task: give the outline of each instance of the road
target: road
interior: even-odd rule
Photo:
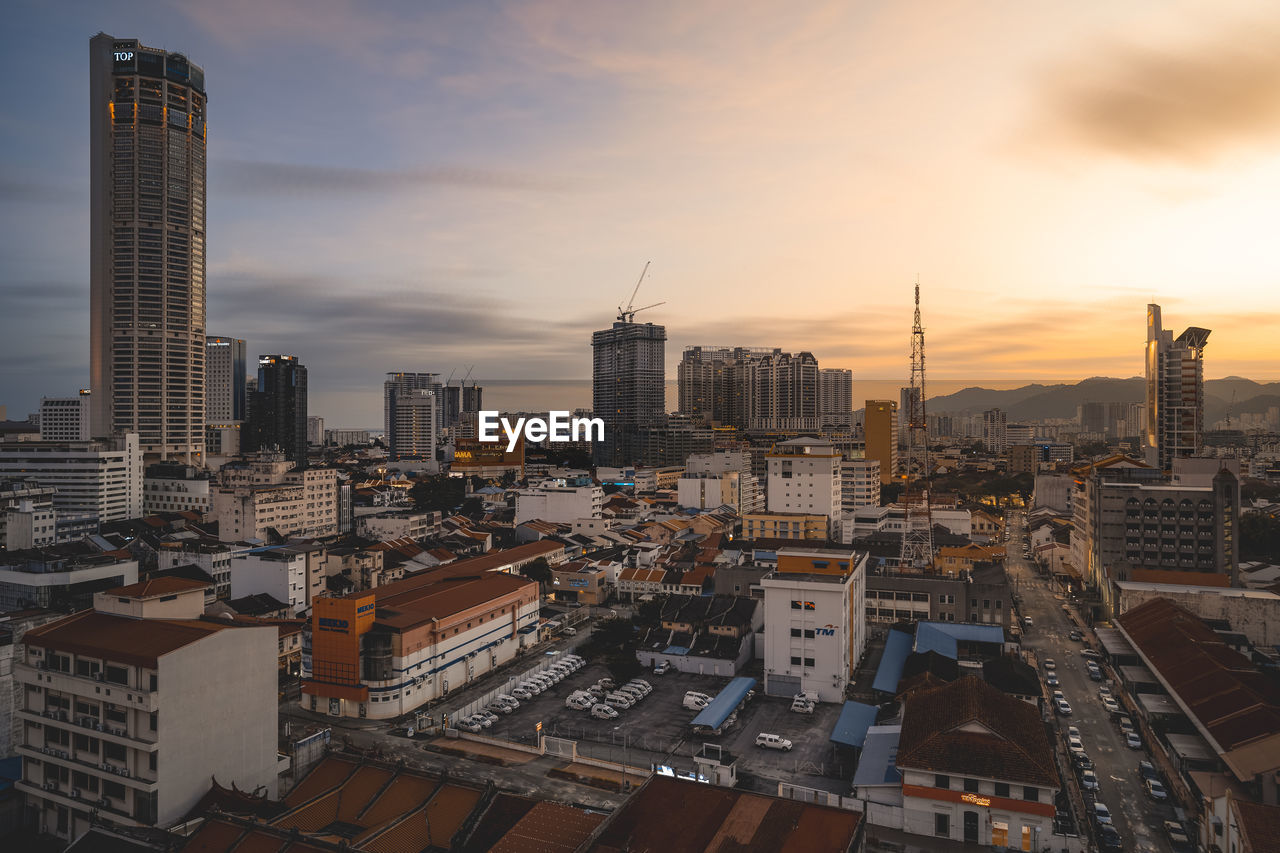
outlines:
[[[1070,717],[1055,716],[1062,737],[1069,725],[1077,726],[1100,783],[1097,799],[1108,806],[1126,850],[1171,850],[1162,830],[1163,821],[1174,818],[1173,806],[1154,802],[1147,796],[1137,769],[1139,761],[1150,759],[1145,750],[1128,749],[1100,700],[1097,689],[1105,683],[1115,692],[1123,691],[1112,677],[1103,682],[1092,681],[1081,653],[1085,643],[1069,639],[1070,632],[1078,628],[1064,609],[1065,598],[1051,579],[1041,576],[1021,554],[1025,539],[1024,516],[1020,511],[1009,514],[1010,539],[1007,571],[1023,616],[1031,616],[1034,625],[1024,636],[1023,647],[1033,652],[1039,661],[1054,659],[1060,688],[1074,711]],[[1082,815],[1081,832],[1092,831],[1092,819]],[[1070,778],[1065,783],[1078,786],[1078,779]],[[1086,630],[1086,640],[1093,636]]]

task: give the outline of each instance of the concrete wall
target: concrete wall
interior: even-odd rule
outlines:
[[[181,818],[208,790],[213,779],[223,786],[235,785],[246,792],[265,785],[269,797],[277,796],[277,629],[273,626],[223,629],[160,658],[158,673],[159,704],[158,717],[158,825],[167,826]]]

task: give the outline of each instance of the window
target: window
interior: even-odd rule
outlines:
[[[127,759],[128,750],[126,746],[103,740],[103,757],[114,761],[125,762]]]
[[[945,837],[949,837],[950,833],[949,826],[949,814],[936,813],[935,816],[935,836]]]
[[[978,793],[979,789],[979,783],[977,779],[964,778],[963,783],[963,789],[965,792]]]
[[[1032,786],[1024,786],[1022,798],[1024,801],[1037,802],[1039,801],[1039,789]]]
[[[129,670],[124,667],[114,666],[108,664],[105,668],[105,672],[104,677],[107,682],[127,686]]]
[[[158,674],[152,673],[149,677],[149,690],[154,693],[158,688]]]
[[[983,608],[986,609],[990,609],[990,600],[988,599],[984,599],[983,602]]]
[[[815,667],[815,659],[811,657],[805,657],[804,660],[804,667]]]
[[[150,717],[150,731],[157,731],[158,721],[158,711],[156,712],[151,712]]]
[[[1002,610],[1002,601],[1001,599],[997,599],[995,605],[995,606],[997,610]]]
[[[802,632],[800,628],[794,627],[790,629],[790,636],[793,637],[797,637],[797,638],[802,636]]]
[[[998,782],[994,784],[994,794],[998,797],[1009,797],[1010,793],[1010,785],[1007,783],[1000,783]]]
[[[811,639],[815,638],[815,629],[805,629],[803,633],[804,638]]]
[[[149,755],[149,768],[153,771],[157,770],[158,753],[152,751]]]
[[[949,789],[950,785],[950,780],[948,775],[936,774],[935,777],[934,787],[941,789]]]
[[[790,661],[791,665],[796,666],[800,666],[802,661],[801,657],[795,656],[791,656]]]

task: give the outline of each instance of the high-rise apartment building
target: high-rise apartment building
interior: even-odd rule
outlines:
[[[1143,428],[1143,404],[1134,402],[1086,402],[1077,407],[1077,422],[1081,432],[1101,435],[1108,439],[1117,439],[1140,435]]]
[[[798,438],[776,444],[767,454],[768,474],[766,493],[767,512],[774,513],[817,514],[827,517],[827,538],[840,542],[842,518],[842,457],[829,440],[822,439]]]
[[[256,452],[266,450],[278,450],[301,471],[307,464],[307,371],[295,355],[260,355],[256,387],[251,396],[249,421],[240,439],[243,452]]]
[[[898,425],[897,402],[890,400],[869,400],[865,402],[864,419],[865,459],[879,461],[880,479],[882,486],[892,482],[897,469],[898,449]]]
[[[678,372],[680,412],[696,423],[719,426],[732,426],[742,429],[816,431],[826,422],[834,424],[851,422],[851,371],[833,371],[823,387],[817,359],[809,352],[793,354],[776,348],[720,347],[695,346],[686,348]],[[824,421],[822,407],[824,398],[832,415]]]
[[[434,373],[404,372],[386,373],[384,384],[384,440],[390,450],[397,442],[394,403],[395,393],[402,393],[408,396],[408,392],[419,391],[428,391],[435,401],[433,411],[435,435],[438,435],[443,423],[442,391],[445,386],[441,381],[440,374]]]
[[[443,423],[446,428],[456,429],[465,414],[478,413],[482,408],[483,387],[474,384],[446,384],[439,394],[443,409]]]
[[[1169,470],[1173,458],[1193,456],[1202,449],[1204,422],[1204,396],[1203,353],[1210,330],[1197,327],[1189,327],[1175,339],[1170,331],[1162,327],[1160,305],[1149,304],[1147,312],[1147,340],[1145,352],[1146,384],[1146,424],[1143,434],[1143,446],[1147,463],[1163,470]]]
[[[307,421],[307,442],[309,446],[323,446],[325,442],[325,427],[323,418],[318,416],[308,416]]]
[[[223,425],[239,423],[245,421],[247,363],[246,342],[240,339],[217,336],[206,336],[205,386],[206,394],[205,423]]]
[[[1007,413],[998,408],[983,411],[983,444],[987,451],[993,453],[1002,453],[1006,451],[1009,445],[1007,430]]]
[[[90,307],[91,435],[137,433],[146,456],[202,462],[205,432],[206,99],[203,70],[180,54],[146,47],[135,39],[117,39],[101,33],[90,40],[90,197],[91,235]]]
[[[821,368],[818,377],[818,412],[823,425],[850,426],[853,419],[852,370],[835,368]]]
[[[391,409],[389,422],[391,426],[387,442],[388,457],[392,460],[434,460],[437,440],[437,396],[433,391],[425,389],[397,389],[392,391],[390,402]]]
[[[604,421],[604,441],[593,445],[597,464],[618,465],[635,462],[639,454],[637,447],[640,430],[659,424],[665,413],[665,327],[651,323],[643,324],[618,320],[608,329],[594,332],[592,336],[593,360],[593,414]]]
[[[42,398],[39,413],[40,439],[44,441],[85,441],[90,438],[91,392],[83,388],[76,397],[52,398],[48,397]]]

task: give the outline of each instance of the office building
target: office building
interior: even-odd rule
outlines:
[[[0,554],[0,611],[10,611],[36,607],[69,611],[89,607],[95,593],[112,586],[133,583],[138,579],[138,563],[136,559],[122,557],[117,553],[100,553],[82,540],[27,550],[10,550]]]
[[[319,447],[324,445],[325,441],[325,437],[324,418],[316,416],[308,416],[307,421],[307,444],[311,447]]]
[[[1211,330],[1191,326],[1174,340],[1171,330],[1162,328],[1160,305],[1149,304],[1147,308],[1147,340],[1145,352],[1146,384],[1146,424],[1143,434],[1143,448],[1147,464],[1168,471],[1174,458],[1191,456],[1199,453],[1203,446],[1204,404],[1203,352]]]
[[[798,438],[776,444],[767,455],[768,475],[766,494],[767,511],[771,513],[800,513],[824,515],[828,518],[827,537],[835,541],[840,541],[842,509],[841,454],[825,439]]]
[[[246,400],[247,358],[246,342],[241,339],[217,336],[206,336],[206,378],[205,424],[241,423],[245,420]]]
[[[818,375],[818,413],[823,426],[851,426],[853,421],[852,371],[848,369],[821,368]]]
[[[477,413],[482,410],[483,388],[475,384],[467,384],[461,383],[457,385],[447,383],[440,391],[440,399],[443,411],[443,427],[453,430],[457,428],[464,415]]]
[[[250,396],[249,417],[241,436],[241,452],[278,451],[294,463],[298,470],[304,469],[307,464],[307,370],[294,355],[263,355],[259,357],[256,388]]]
[[[997,407],[983,412],[982,418],[983,430],[983,446],[990,453],[1004,453],[1009,445],[1007,430],[1007,413]]]
[[[218,485],[212,489],[212,518],[219,524],[218,536],[222,542],[264,541],[272,531],[279,536],[318,537],[336,535],[340,522],[337,474],[334,469],[320,468],[299,471],[280,454],[264,453],[255,458],[228,463],[220,470]]]
[[[604,421],[604,441],[595,443],[593,450],[596,464],[616,466],[640,461],[639,434],[642,428],[658,425],[665,413],[665,327],[651,323],[638,323],[619,320],[609,329],[593,332],[593,414]]]
[[[1077,407],[1077,422],[1081,432],[1103,435],[1107,440],[1114,440],[1130,437],[1137,437],[1142,433],[1144,425],[1144,404],[1133,402],[1086,402]]]
[[[803,691],[815,692],[821,702],[843,702],[845,689],[866,647],[865,603],[868,555],[847,549],[797,548],[777,550],[777,568],[761,579],[764,594],[765,692],[773,696],[790,696]]]
[[[168,827],[180,822],[210,789],[211,780],[246,791],[259,790],[271,799],[277,795],[277,628],[238,626],[202,619],[205,584],[180,578],[165,578],[108,589],[95,595],[92,609],[28,630],[24,636],[25,653],[16,663],[13,676],[23,688],[21,747],[22,777],[17,783],[40,831],[67,840],[79,837],[96,817],[126,827]]]
[[[387,451],[390,460],[434,460],[437,440],[437,397],[433,390],[398,388],[391,391],[389,404],[391,408],[389,414],[391,429],[387,437]]]
[[[865,459],[879,462],[881,485],[886,485],[893,482],[897,469],[899,436],[897,402],[889,400],[869,400],[865,402],[864,421]]]
[[[467,569],[468,562],[435,569],[363,592],[340,597],[322,597],[314,599],[309,636],[305,637],[301,707],[333,716],[379,719],[396,718],[467,684],[515,658],[517,652],[538,642],[539,596],[537,583],[515,574]]]
[[[90,433],[91,394],[89,390],[82,389],[76,397],[54,398],[42,398],[39,411],[39,436],[42,441],[86,441],[92,437]]]
[[[737,473],[737,488],[738,502],[735,508],[739,515],[757,512],[764,508],[764,494],[758,478],[752,472],[753,461],[751,452],[740,450],[718,450],[705,453],[694,453],[687,457],[684,476],[721,476],[731,473]]]
[[[137,434],[98,440],[62,442],[28,441],[0,443],[0,477],[23,477],[56,490],[51,503],[60,512],[94,514],[101,523],[140,517],[143,510],[143,459]]]
[[[91,436],[138,433],[142,451],[149,459],[176,458],[191,464],[202,464],[205,433],[206,100],[203,70],[181,55],[143,46],[135,39],[119,39],[100,33],[90,40],[90,312]]]
[[[33,548],[53,544],[57,541],[56,524],[56,512],[51,502],[55,491],[51,486],[42,486],[35,480],[19,478],[0,478],[0,550],[13,550]]]

